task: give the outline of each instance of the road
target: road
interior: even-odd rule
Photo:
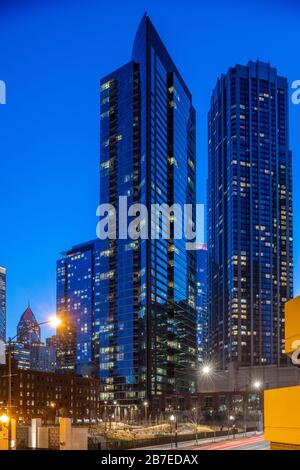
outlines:
[[[183,442],[178,442],[178,450],[269,450],[269,443],[265,442],[262,434],[257,435],[256,433],[247,433],[245,438],[244,435],[237,435],[235,439],[230,438],[226,437],[218,437],[214,439],[207,439],[199,440],[199,445],[195,446],[195,441]],[[174,444],[165,444],[161,445],[149,447],[145,447],[139,450],[175,450]]]
[[[264,441],[264,435],[254,435],[252,436],[242,438],[238,437],[236,439],[232,439],[228,441],[223,441],[192,447],[192,450],[220,450],[224,451],[233,450],[269,450],[270,446],[269,443]]]

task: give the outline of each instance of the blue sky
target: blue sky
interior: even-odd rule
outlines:
[[[143,13],[147,11],[192,92],[197,118],[198,202],[204,202],[207,161],[207,132],[206,119],[211,92],[218,76],[230,66],[259,58],[268,61],[292,82],[300,78],[300,70],[298,49],[299,7],[295,1],[210,1],[111,1],[97,0],[34,1],[2,0],[0,6],[0,80],[5,80],[7,87],[7,104],[0,107],[0,199],[1,203],[0,262],[8,268],[8,335],[14,335],[16,322],[30,299],[32,307],[38,319],[43,320],[55,310],[55,264],[60,252],[74,244],[94,238],[96,222],[95,212],[99,196],[99,81],[101,77],[130,60],[132,44],[136,29]],[[296,205],[300,195],[300,186],[297,181],[300,167],[300,144],[299,140],[300,106],[291,105],[291,146],[294,156],[295,292],[300,294],[300,208]]]

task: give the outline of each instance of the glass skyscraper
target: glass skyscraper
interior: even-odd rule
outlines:
[[[58,328],[55,340],[57,359],[57,368],[74,370],[81,375],[89,375],[98,374],[97,364],[99,352],[97,322],[95,318],[95,312],[97,308],[97,298],[98,294],[97,283],[99,284],[99,259],[98,240],[81,244],[74,247],[63,254],[63,258],[57,262],[57,316],[62,320],[63,328]]]
[[[195,391],[196,373],[196,252],[186,250],[185,239],[175,239],[174,234],[174,221],[171,217],[171,233],[168,239],[118,239],[104,241],[100,253],[101,268],[98,312],[100,353],[99,358],[100,376],[102,380],[101,400],[117,400],[125,404],[138,404],[147,398],[155,407],[155,397],[175,392],[186,393]],[[144,221],[150,229],[152,218],[150,204],[192,204],[194,208],[196,203],[195,146],[195,111],[193,107],[191,94],[151,22],[145,14],[138,29],[134,42],[131,62],[101,79],[101,135],[100,202],[113,204],[117,208],[119,196],[127,196],[129,205],[142,202],[148,209],[148,219]],[[164,227],[160,224],[159,229],[162,234]],[[117,223],[120,217],[117,211]]]
[[[1,340],[5,342],[6,340],[6,268],[0,266],[0,340]]]
[[[208,223],[208,261],[209,283],[208,295],[209,311],[209,342],[211,354],[222,368],[230,361],[235,361],[242,365],[279,365],[286,361],[282,355],[284,332],[284,303],[293,296],[293,240],[292,211],[292,158],[289,146],[288,97],[288,84],[286,79],[278,75],[276,69],[264,62],[250,62],[245,66],[237,65],[219,79],[212,95],[208,121],[209,127]]]

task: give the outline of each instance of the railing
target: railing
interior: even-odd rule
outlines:
[[[131,449],[135,448],[148,447],[174,443],[174,436],[168,435],[166,436],[161,436],[153,438],[137,440],[125,441],[121,441],[113,440],[107,441],[107,449],[112,450]],[[201,444],[200,439],[211,439],[215,437],[230,436],[232,435],[232,430],[225,429],[222,431],[200,432],[196,435],[195,433],[185,434],[177,434],[177,442],[181,442],[196,441],[196,437],[200,445]],[[246,432],[256,431],[256,427],[250,427],[252,428],[247,428]],[[240,432],[237,429],[235,432],[236,433]]]

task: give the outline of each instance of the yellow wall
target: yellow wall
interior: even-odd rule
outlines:
[[[265,440],[277,443],[296,445],[300,445],[300,386],[293,387],[264,391],[265,397],[264,403],[265,413],[264,417],[265,421]]]
[[[300,386],[270,390],[264,391],[264,404],[265,440],[272,442],[271,449],[277,449],[282,448],[285,444],[287,448],[292,448],[296,449],[296,446],[300,446]],[[293,343],[300,340],[300,296],[286,303],[285,308],[285,354],[291,356],[295,349],[300,349],[300,345],[292,347]]]
[[[290,301],[285,304],[285,353],[290,356],[294,350],[292,347],[292,343],[297,340],[300,341],[300,296]]]

